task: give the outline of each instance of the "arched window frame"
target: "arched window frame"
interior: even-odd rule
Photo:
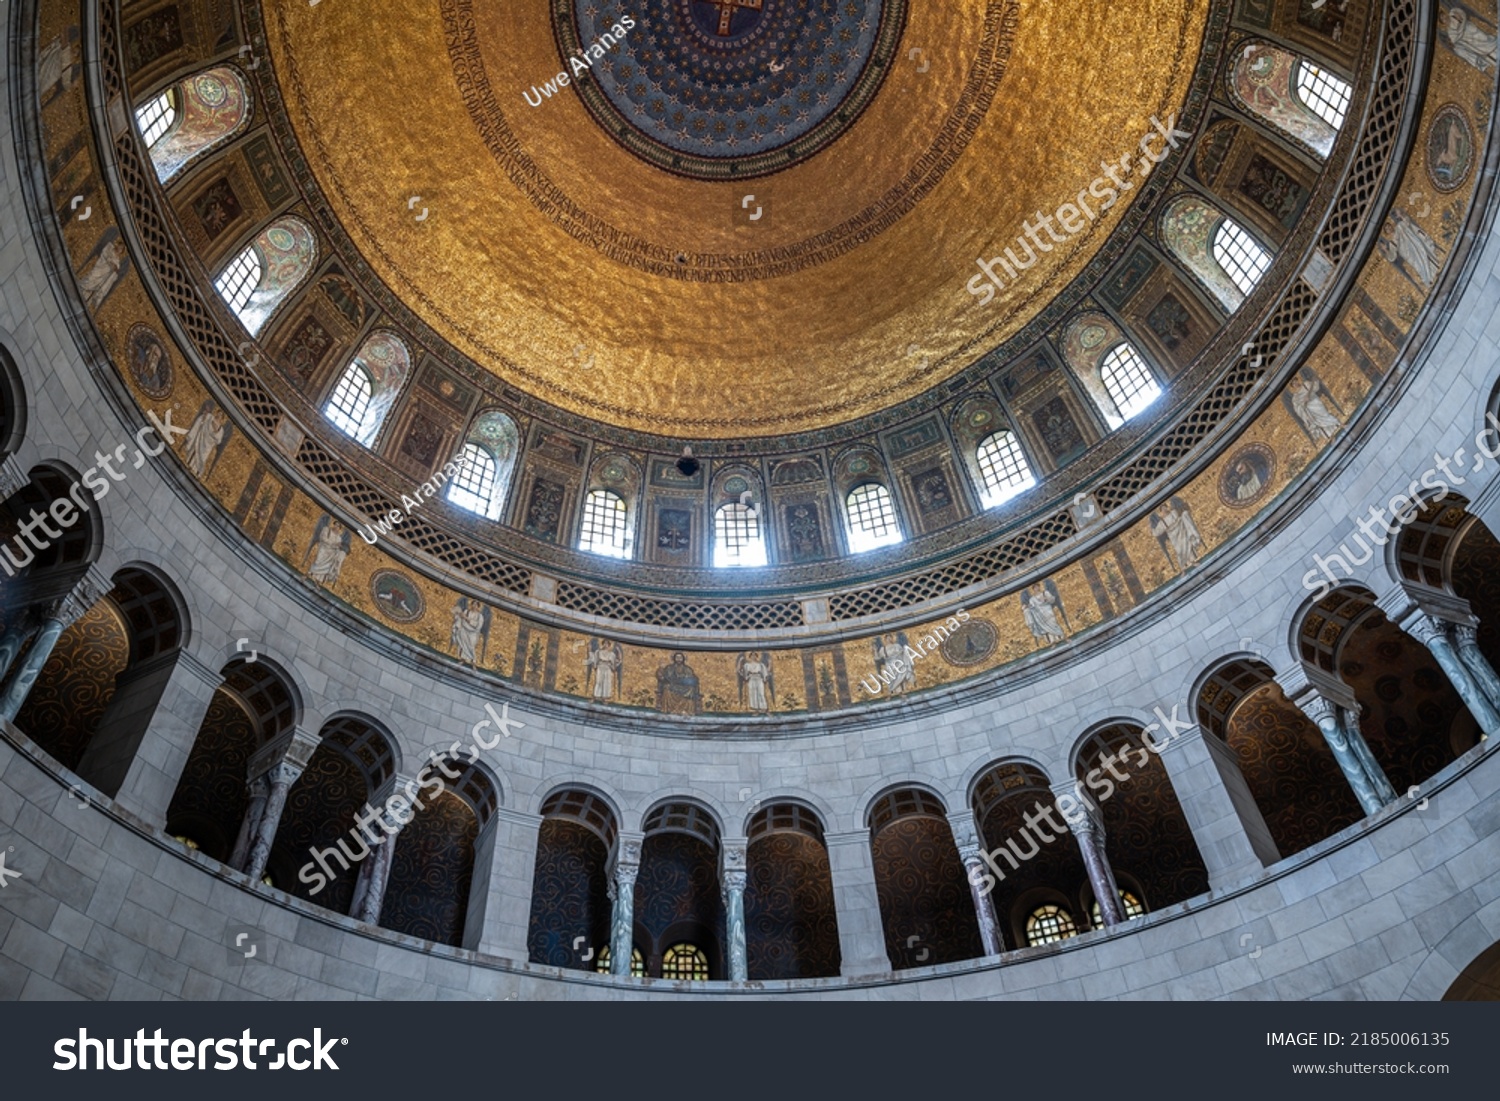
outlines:
[[[1019,435],[1010,428],[1001,428],[985,437],[976,447],[975,462],[982,480],[981,496],[984,508],[994,508],[1036,485],[1037,480],[1024,451]]]
[[[630,968],[630,976],[634,978],[647,978],[644,958],[639,948],[632,946]],[[605,944],[599,951],[597,957],[596,972],[600,974],[610,974],[611,947]]]
[[[713,564],[715,568],[758,568],[768,565],[767,548],[764,528],[757,508],[731,500],[714,511]]]
[[[239,315],[248,304],[263,279],[264,265],[257,246],[252,242],[232,259],[215,280],[215,289],[232,312]]]
[[[444,497],[458,507],[493,520],[499,520],[501,500],[496,491],[499,474],[499,464],[490,450],[472,440],[466,441],[459,457],[458,470],[449,483]]]
[[[1127,921],[1139,917],[1144,916],[1147,911],[1143,903],[1135,893],[1123,887],[1119,889],[1122,913]],[[1091,922],[1094,928],[1103,928],[1102,906],[1096,898],[1092,903],[1090,912]]]
[[[887,486],[877,480],[866,480],[850,488],[843,499],[850,552],[857,554],[903,542],[904,538],[892,493]]]
[[[1332,72],[1305,59],[1299,59],[1296,65],[1293,84],[1299,102],[1335,130],[1341,129],[1352,101],[1352,86]]]
[[[670,947],[663,953],[662,966],[662,979],[672,981],[708,981],[710,977],[709,963],[706,953],[696,945],[686,942],[681,942]]]
[[[1212,236],[1212,251],[1214,259],[1244,296],[1249,297],[1272,263],[1272,255],[1251,233],[1232,218],[1225,215],[1214,229]]]
[[[1123,421],[1128,421],[1155,402],[1164,391],[1145,359],[1131,342],[1123,341],[1111,348],[1101,357],[1099,369],[1101,382]]]
[[[1070,912],[1066,907],[1054,902],[1047,902],[1035,907],[1028,913],[1025,924],[1025,930],[1028,946],[1034,947],[1059,942],[1077,935],[1077,926]]]
[[[374,384],[370,372],[357,360],[353,360],[348,366],[333,390],[324,408],[324,415],[337,429],[359,442],[367,444],[372,434],[370,421],[374,395]]]
[[[149,150],[170,133],[180,120],[181,114],[178,104],[179,93],[175,84],[136,109],[135,115],[137,127],[144,145]]]
[[[240,70],[232,64],[222,64],[181,78],[163,95],[171,94],[175,117],[170,126],[144,141],[151,162],[160,183],[167,184],[191,164],[244,131],[251,119],[252,105],[250,91]],[[145,139],[148,129],[141,125],[142,112],[149,112],[148,118],[156,118],[162,98],[158,95],[137,109],[137,125]],[[210,94],[204,93],[209,87],[216,90]]]
[[[594,488],[585,496],[578,545],[579,550],[612,558],[627,559],[631,558],[630,518],[628,504],[621,495],[609,489]]]

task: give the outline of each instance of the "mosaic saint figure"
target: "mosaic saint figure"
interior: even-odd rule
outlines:
[[[1046,644],[1061,642],[1067,637],[1061,620],[1066,618],[1055,582],[1049,580],[1036,585],[1022,593],[1020,597],[1024,621],[1036,641]]]
[[[770,711],[774,697],[774,678],[769,657],[760,651],[740,653],[736,661],[740,690],[740,702],[750,710],[762,713]]]
[[[456,654],[463,663],[475,667],[484,660],[490,625],[489,610],[477,601],[472,601],[466,597],[460,597],[454,607],[450,642]]]
[[[1185,500],[1179,496],[1173,496],[1165,507],[1153,514],[1150,523],[1151,531],[1157,539],[1168,559],[1181,571],[1195,564],[1203,546],[1203,540]]]
[[[619,695],[622,685],[623,656],[618,644],[608,639],[601,641],[593,638],[585,664],[589,673],[591,698],[600,701],[612,700]]]
[[[668,663],[657,670],[657,708],[664,713],[675,714],[697,714],[700,706],[699,680],[691,667],[687,665],[685,653],[675,652]]]
[[[202,480],[210,474],[218,455],[227,439],[229,431],[227,414],[222,413],[210,400],[205,402],[191,425],[185,441],[184,458],[194,476]]]
[[[304,558],[303,568],[308,570],[308,579],[325,587],[330,587],[336,583],[350,548],[350,531],[326,513],[318,522]]]
[[[1305,368],[1290,383],[1287,393],[1287,404],[1297,422],[1314,442],[1330,439],[1338,433],[1343,422],[1328,407],[1340,408],[1315,374]]]

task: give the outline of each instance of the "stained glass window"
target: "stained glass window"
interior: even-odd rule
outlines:
[[[681,943],[668,949],[663,957],[662,978],[670,980],[706,981],[710,978],[707,956],[699,949],[690,943]]]
[[[641,978],[646,977],[645,965],[643,957],[639,949],[632,947],[630,973],[632,977]],[[596,971],[601,974],[606,974],[610,972],[610,948],[606,944],[600,951],[597,957]]]
[[[1131,892],[1121,889],[1119,893],[1124,919],[1129,920],[1144,915],[1146,911],[1141,901]],[[1102,908],[1097,900],[1092,903],[1091,914],[1092,925],[1096,928],[1103,928]]]
[[[1067,910],[1054,904],[1045,904],[1034,909],[1027,920],[1026,927],[1028,945],[1035,946],[1053,943],[1075,936],[1077,932],[1073,919]]]

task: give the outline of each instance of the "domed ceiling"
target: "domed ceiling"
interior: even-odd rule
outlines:
[[[1097,191],[1079,233],[1042,234],[1039,261],[986,304],[965,289],[976,263],[1079,194],[1182,106],[1203,39],[1207,6],[1160,0],[1113,5],[926,4],[865,0],[804,4],[778,0],[679,0],[643,8],[605,0],[520,4],[398,0],[387,4],[266,5],[266,34],[291,123],[323,193],[364,258],[427,324],[497,376],[555,406],[623,428],[668,435],[753,436],[818,428],[868,414],[921,394],[1015,332],[1085,267],[1129,207],[1130,191],[1105,211]],[[1139,181],[1150,165],[1137,157],[1123,177]]]

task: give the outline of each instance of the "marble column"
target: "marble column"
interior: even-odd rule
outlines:
[[[248,782],[249,801],[229,862],[230,867],[243,871],[249,855],[250,848],[264,813],[269,792],[269,782],[266,776],[260,776]]]
[[[1101,916],[1106,928],[1122,923],[1124,919],[1118,886],[1106,855],[1105,832],[1101,811],[1092,804],[1080,804],[1066,820],[1079,846],[1093,893],[1100,906]],[[1060,795],[1065,791],[1077,801],[1075,785],[1067,784],[1053,790]]]
[[[1372,784],[1382,807],[1396,801],[1397,795],[1385,772],[1374,756],[1362,734],[1359,724],[1359,712],[1356,708],[1338,707],[1338,715],[1347,741]]]
[[[71,591],[44,606],[39,627],[32,645],[19,665],[10,676],[0,694],[0,720],[13,722],[50,656],[57,641],[65,629],[83,616],[108,590],[92,567]]]
[[[1351,734],[1358,737],[1357,732],[1350,731],[1341,720],[1338,707],[1315,689],[1298,697],[1293,701],[1317,726],[1366,815],[1376,813],[1382,806],[1376,786],[1367,773],[1362,758],[1351,745]]]
[[[999,923],[994,907],[992,892],[996,880],[988,872],[982,854],[982,845],[972,810],[952,813],[948,818],[955,843],[966,874],[975,908],[982,946],[985,956],[1000,955],[1005,949]]]
[[[743,842],[724,845],[721,872],[721,890],[725,909],[726,951],[730,982],[745,982],[748,978],[748,956],[744,909],[744,897],[747,881],[746,847]]]
[[[247,861],[245,872],[253,881],[260,881],[264,875],[289,790],[292,785],[300,776],[305,766],[283,760],[274,765],[267,774],[269,790],[260,819],[256,825]]]
[[[628,838],[622,835],[619,840],[611,887],[611,896],[613,903],[610,943],[611,958],[610,965],[611,974],[618,976],[630,976],[633,944],[634,898],[636,880],[639,873],[643,838],[632,837]]]
[[[1500,711],[1500,677],[1481,651],[1477,644],[1477,626],[1468,624],[1455,624],[1452,629],[1459,657],[1493,707]]]
[[[1399,626],[1429,650],[1484,733],[1489,736],[1500,732],[1500,714],[1469,673],[1457,650],[1444,631],[1442,622],[1429,613],[1416,609],[1401,619]]]
[[[397,842],[404,823],[395,815],[383,811],[374,817],[372,824],[380,829],[381,836],[370,857],[363,862],[356,885],[351,914],[355,919],[370,925],[379,925],[391,867]]]
[[[32,631],[34,626],[28,610],[19,608],[15,617],[0,637],[0,682],[3,682]]]

